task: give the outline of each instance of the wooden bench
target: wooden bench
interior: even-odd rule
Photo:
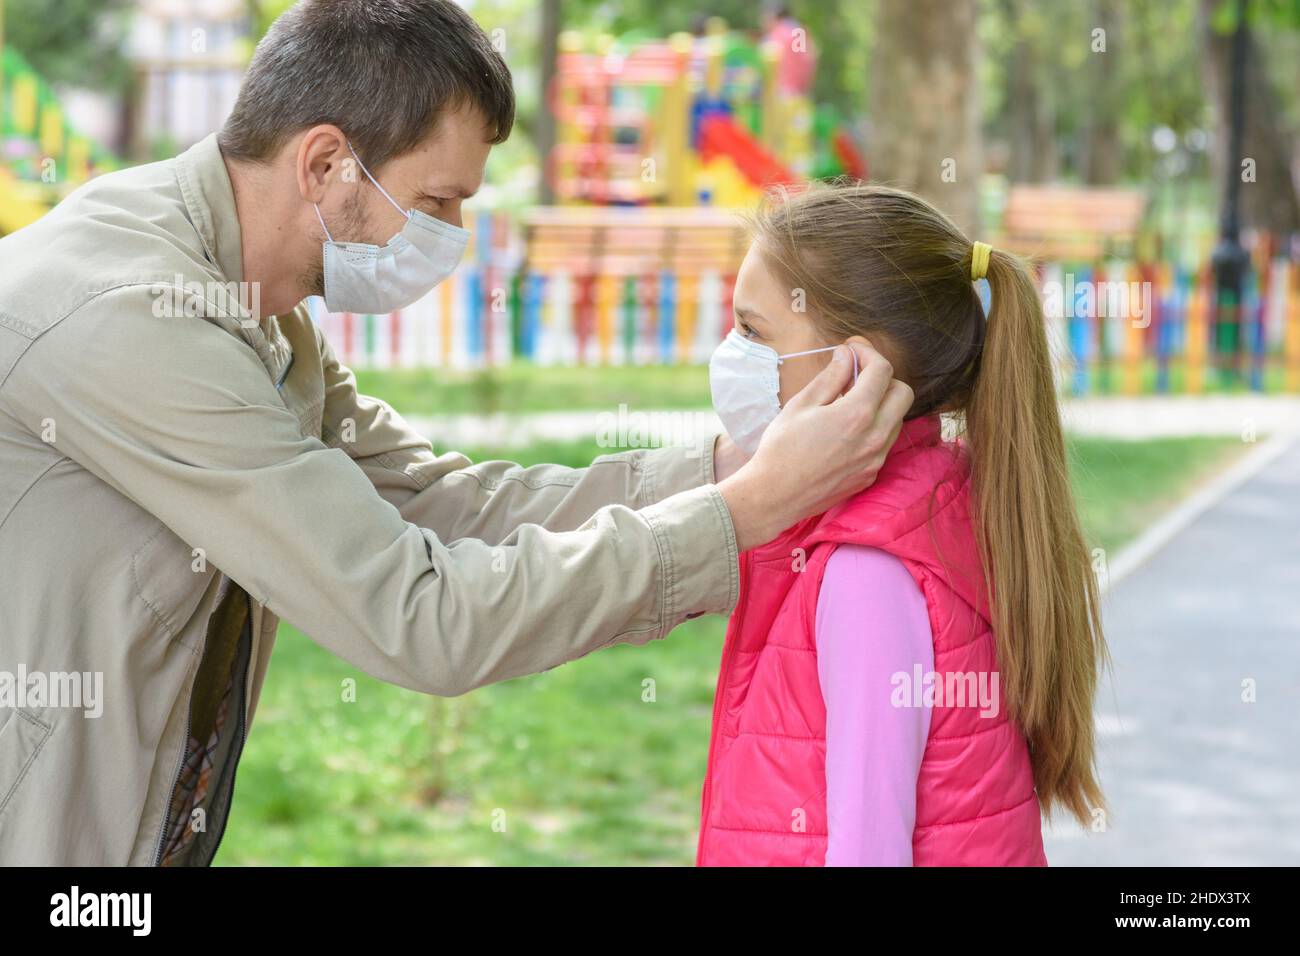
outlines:
[[[541,273],[562,271],[574,274],[636,276],[667,271],[679,275],[696,275],[706,272],[734,276],[749,244],[740,215],[732,210],[712,208],[562,206],[534,208],[524,216],[526,269]]]
[[[1019,254],[1039,259],[1068,262],[1092,262],[1107,256],[1131,254],[1142,219],[1147,198],[1138,190],[1019,185],[1011,187],[1004,216],[1003,234],[994,244]]]

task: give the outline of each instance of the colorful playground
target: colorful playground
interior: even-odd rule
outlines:
[[[313,299],[314,313],[349,363],[358,368],[423,367],[484,368],[519,359],[546,365],[704,362],[731,325],[731,289],[747,244],[740,214],[758,202],[766,188],[870,173],[851,133],[831,109],[777,89],[774,51],[757,46],[715,21],[702,39],[679,33],[667,39],[562,34],[555,86],[548,93],[560,136],[545,166],[559,205],[533,208],[518,216],[482,211],[474,218],[474,247],[453,280],[404,312],[382,315],[329,314]],[[1061,387],[1072,394],[1197,393],[1214,389],[1300,392],[1300,252],[1293,244],[1260,237],[1243,300],[1216,303],[1209,263],[1214,237],[1206,222],[1194,235],[1171,230],[1153,198],[1139,191],[1012,186],[990,176],[982,192],[994,242],[1034,258],[1045,291],[1058,290],[1053,320]]]
[[[866,178],[870,172],[852,132],[831,107],[781,85],[777,50],[732,30],[715,17],[700,36],[593,35],[570,30],[559,37],[556,75],[544,98],[555,116],[556,143],[543,165],[557,204],[512,212],[472,209],[473,245],[454,277],[410,308],[390,314],[331,314],[314,298],[310,307],[347,364],[360,369],[444,367],[471,371],[520,360],[545,365],[636,365],[704,362],[731,325],[731,289],[747,244],[742,216],[772,186],[794,187],[811,179]],[[981,204],[991,241],[1034,258],[1048,307],[1062,391],[1072,394],[1196,393],[1221,390],[1300,391],[1300,248],[1286,237],[1257,236],[1242,301],[1217,301],[1211,276],[1212,223],[1174,216],[1161,197],[1132,189],[1010,185],[992,174],[981,185]],[[0,233],[31,222],[84,180],[119,162],[71,127],[55,94],[13,48],[5,47],[0,95]]]

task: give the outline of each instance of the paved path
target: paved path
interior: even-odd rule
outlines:
[[[1099,693],[1098,724],[1102,782],[1113,810],[1105,833],[1085,833],[1072,825],[1045,832],[1051,865],[1300,865],[1300,441],[1292,441],[1268,465],[1207,509],[1113,587],[1103,601],[1104,618],[1115,669]],[[1246,680],[1254,683],[1255,703],[1242,702]]]

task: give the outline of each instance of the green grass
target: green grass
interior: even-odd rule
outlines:
[[[1102,547],[1112,554],[1200,483],[1231,462],[1248,446],[1235,438],[1204,437],[1130,441],[1072,437],[1070,443],[1072,480],[1081,521],[1092,546]]]
[[[1244,394],[1252,391],[1249,367],[1240,369],[1226,363],[1221,367],[1207,365],[1203,371],[1201,387],[1204,394]],[[1124,396],[1126,376],[1123,359],[1112,358],[1105,364],[1094,361],[1089,368],[1089,391],[1086,397]],[[1265,394],[1282,394],[1286,392],[1287,368],[1281,355],[1271,355],[1266,357],[1261,367],[1261,388]],[[1173,359],[1168,364],[1167,394],[1177,396],[1185,394],[1189,375],[1188,363],[1182,359]],[[1138,366],[1139,391],[1143,396],[1157,392],[1158,366],[1155,360],[1145,358]]]
[[[517,679],[450,700],[434,699],[372,680],[284,624],[239,772],[234,810],[219,855],[219,864],[689,865],[693,860],[702,776],[709,738],[712,696],[725,622],[716,616],[686,623],[663,642],[611,648],[541,675]],[[1072,441],[1073,473],[1084,522],[1093,542],[1112,551],[1243,446],[1233,440],[1179,439],[1134,443],[1091,440]],[[540,446],[505,456],[488,449],[472,450],[473,456],[583,464],[601,451],[592,442]],[[341,688],[348,677],[356,681],[356,702],[342,702]],[[646,680],[654,681],[655,701],[642,700]]]
[[[544,368],[520,363],[482,371],[418,369],[356,370],[359,391],[382,397],[409,416],[487,412],[520,413],[616,408],[621,402],[640,409],[696,409],[710,406],[708,372],[706,365],[599,366],[566,368]],[[1124,380],[1122,363],[1115,359],[1107,366],[1094,365],[1090,371],[1092,395],[1120,395]],[[1209,393],[1236,393],[1246,391],[1245,382],[1214,369],[1207,369],[1203,388]],[[1268,393],[1282,392],[1285,371],[1279,358],[1271,356],[1265,367],[1264,386]],[[1170,364],[1170,389],[1175,396],[1183,391],[1186,377],[1185,362],[1175,361]],[[1155,392],[1156,362],[1143,361],[1139,377],[1143,393]]]
[[[519,413],[562,410],[615,408],[622,402],[634,407],[672,409],[708,407],[709,401],[708,369],[702,365],[645,366],[633,368],[610,366],[543,368],[521,363],[479,372],[430,369],[356,371],[358,389],[364,394],[380,396],[407,415],[504,412]]]

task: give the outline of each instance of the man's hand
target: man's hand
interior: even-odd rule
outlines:
[[[901,428],[903,418],[913,403],[912,388],[892,378],[893,368],[865,339],[855,337],[836,350],[830,364],[786,405],[765,432],[755,457],[717,485],[731,512],[739,549],[745,550],[769,541],[800,519],[821,512],[872,484]],[[844,391],[851,380],[853,363],[850,348],[856,354],[860,371],[856,384]]]

